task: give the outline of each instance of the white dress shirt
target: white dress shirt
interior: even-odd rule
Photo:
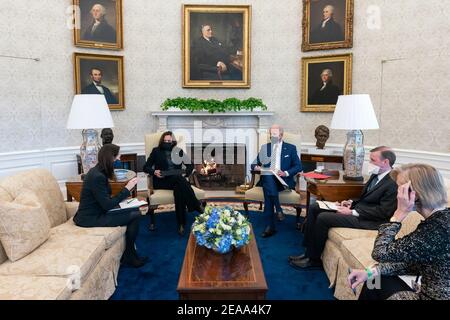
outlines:
[[[275,166],[275,170],[281,170],[281,157],[283,141],[281,139],[276,145],[277,145],[277,149]],[[272,152],[274,151],[275,145],[275,144],[272,144]],[[290,174],[286,171],[284,171],[287,177]]]

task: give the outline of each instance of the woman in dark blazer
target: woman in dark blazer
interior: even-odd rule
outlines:
[[[380,226],[371,257],[379,263],[364,270],[355,270],[348,276],[349,285],[353,288],[369,279],[381,276],[378,288],[372,288],[368,285],[364,286],[360,296],[361,300],[383,299],[400,300],[450,300],[450,211],[447,207],[448,197],[443,178],[435,168],[424,164],[409,164],[396,169],[391,172],[391,176],[399,185],[397,198],[398,202],[397,209],[389,222]],[[414,208],[424,219],[413,232],[401,238],[395,238],[402,227],[402,222]],[[411,275],[417,278],[421,275],[421,284],[412,286],[415,290],[406,285],[398,276]]]
[[[196,197],[194,192],[190,184],[182,174],[182,164],[186,165],[186,176],[189,176],[193,170],[193,166],[191,162],[180,148],[176,147],[176,141],[171,130],[163,133],[160,138],[158,146],[153,149],[146,162],[143,171],[154,177],[153,180],[153,189],[160,189],[173,190],[175,201],[175,208],[179,234],[183,236],[186,221],[185,214],[186,206],[189,212],[196,211],[203,213],[203,209],[200,202]]]
[[[98,164],[85,175],[81,194],[79,207],[74,219],[76,225],[82,227],[106,227],[127,226],[126,235],[126,247],[122,259],[122,263],[136,267],[142,267],[148,259],[145,257],[138,257],[135,247],[135,241],[138,233],[140,212],[138,209],[133,211],[128,209],[109,212],[108,211],[118,206],[120,202],[124,200],[130,196],[130,191],[137,185],[137,178],[131,179],[118,195],[111,197],[111,187],[108,180],[114,178],[114,170],[113,165],[114,161],[120,159],[119,150],[119,146],[112,144],[107,144],[101,148],[98,154]]]

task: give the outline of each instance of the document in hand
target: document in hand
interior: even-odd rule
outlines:
[[[287,184],[274,170],[261,168],[261,173],[262,175],[266,175],[270,174],[274,175],[277,179],[283,186],[285,189],[289,189],[289,186]]]
[[[337,207],[336,203],[328,201],[317,201],[318,204],[321,209],[326,210],[330,210],[337,211],[338,208]]]
[[[119,203],[119,205],[121,209],[130,208],[141,207],[139,206],[147,205],[147,202],[142,200],[136,199],[138,198],[134,198],[132,199],[128,199]]]

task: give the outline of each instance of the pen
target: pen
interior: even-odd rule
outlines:
[[[134,200],[135,199],[131,199],[127,201],[127,205],[128,204]]]

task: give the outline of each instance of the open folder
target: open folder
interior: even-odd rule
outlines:
[[[320,200],[316,201],[320,208],[324,210],[328,210],[337,211],[338,208],[336,203],[335,202],[325,201],[318,201]]]
[[[268,169],[262,168],[261,169],[261,174],[264,175],[270,175],[270,174],[274,175],[277,179],[283,186],[286,189],[290,189],[286,182],[279,176],[275,170]]]
[[[128,199],[123,201],[119,203],[119,206],[120,207],[109,210],[108,212],[116,212],[122,210],[125,212],[126,211],[132,211],[137,209],[142,206],[147,205],[147,202],[142,200],[136,199],[138,198],[134,198],[132,199]]]

